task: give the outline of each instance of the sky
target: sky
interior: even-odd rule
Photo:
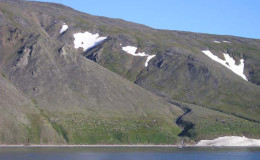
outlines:
[[[146,25],[153,28],[162,29],[186,31],[215,34],[224,35],[232,35],[244,37],[260,39],[260,0],[40,0],[38,1],[60,3],[69,6],[77,10],[94,15],[103,16],[113,18],[118,18]]]

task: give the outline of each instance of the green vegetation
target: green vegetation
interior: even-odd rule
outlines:
[[[69,143],[69,139],[68,138],[67,133],[63,128],[61,125],[59,125],[52,121],[50,121],[50,122],[52,126],[58,133],[60,135],[65,139],[67,143]]]
[[[3,73],[1,73],[2,77],[6,78],[6,75]]]
[[[184,136],[188,136],[193,140],[197,141],[203,139],[209,139],[216,138],[222,136],[229,136],[234,135],[239,136],[243,136],[255,138],[260,138],[260,124],[255,122],[250,121],[231,115],[230,115],[209,109],[200,106],[194,105],[189,104],[181,102],[177,102],[183,107],[185,106],[187,108],[191,109],[191,112],[190,112],[183,117],[182,118],[183,122],[189,125],[193,123],[193,125]]]
[[[28,137],[29,143],[35,144],[39,144],[40,143],[41,133],[41,128],[40,126],[42,125],[42,121],[40,119],[39,115],[29,115],[29,119],[31,123],[30,127],[27,127],[28,133]]]
[[[174,144],[179,141],[178,134],[181,130],[172,123],[165,122],[165,120],[141,119],[132,119],[120,118],[116,119],[112,118],[103,118],[90,116],[85,116],[81,114],[68,114],[70,115],[65,115],[59,118],[58,119],[56,115],[55,123],[54,127],[59,126],[58,130],[62,127],[62,132],[66,133],[67,139],[68,144]],[[54,119],[55,117],[50,118]]]

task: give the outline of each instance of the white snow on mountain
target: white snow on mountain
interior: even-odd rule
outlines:
[[[230,43],[232,42],[226,41],[222,41],[225,43]]]
[[[223,53],[224,55],[225,60],[223,60],[219,58],[210,51],[208,50],[204,50],[206,51],[202,51],[202,52],[213,60],[223,65],[244,79],[248,81],[245,75],[244,74],[244,59],[242,59],[240,60],[240,64],[238,65],[235,64],[235,60],[231,57],[230,58],[229,54]]]
[[[136,53],[137,49],[137,47],[131,46],[125,46],[127,47],[122,47],[122,50],[129,54],[133,55],[134,56],[147,57],[145,64],[145,67],[148,67],[148,64],[150,60],[156,56],[157,55],[153,55],[145,54],[145,52],[140,52]]]
[[[213,41],[216,43],[222,43],[219,41]]]
[[[86,50],[91,48],[95,46],[106,39],[108,37],[99,37],[99,33],[93,34],[87,31],[84,33],[78,33],[74,34],[74,39],[75,37],[74,44],[74,48],[78,49],[79,48],[83,48],[84,51],[86,51]]]
[[[127,47],[122,47],[122,51],[123,50],[129,54],[133,55],[134,56],[141,56],[142,57],[147,56],[149,55],[145,54],[145,52],[140,53],[142,52],[136,53],[137,47],[131,46],[125,46]]]
[[[246,137],[232,136],[226,136],[224,137],[220,137],[216,139],[212,140],[202,140],[195,145],[197,146],[260,146],[260,140],[258,139],[251,139]]]
[[[157,55],[148,55],[147,59],[145,63],[145,67],[148,67],[148,64],[150,60],[156,56]]]
[[[64,32],[68,29],[68,25],[67,25],[64,23],[60,31],[60,34]]]

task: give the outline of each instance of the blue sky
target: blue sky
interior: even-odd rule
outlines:
[[[143,24],[154,28],[198,32],[225,35],[232,35],[260,39],[260,0],[40,0],[40,1],[60,3],[64,4],[78,10],[94,15],[104,16],[114,18],[120,18],[125,20]]]

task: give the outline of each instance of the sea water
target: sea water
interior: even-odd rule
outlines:
[[[186,147],[182,148],[174,147],[0,147],[0,160],[260,160],[260,148],[238,148],[226,147],[222,148],[218,147],[209,147],[205,148],[193,147]]]

